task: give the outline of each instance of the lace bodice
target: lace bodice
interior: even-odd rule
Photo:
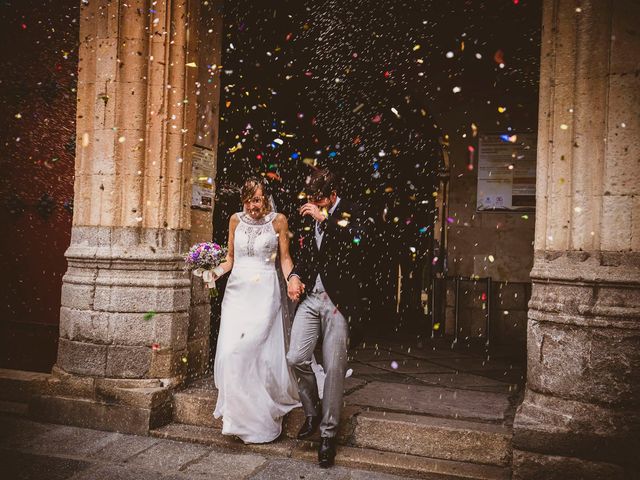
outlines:
[[[254,219],[244,212],[240,212],[236,214],[240,221],[235,230],[234,247],[234,267],[250,266],[254,268],[267,267],[273,267],[278,249],[278,237],[272,223],[277,214],[272,212],[257,220]]]

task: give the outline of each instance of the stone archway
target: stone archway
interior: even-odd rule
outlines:
[[[193,224],[207,224],[207,213],[191,213],[191,150],[196,141],[196,93],[186,87],[195,81],[199,49],[193,32],[201,5],[197,0],[169,0],[156,4],[152,15],[147,17],[148,1],[99,0],[86,3],[82,8],[74,224],[62,294],[61,335],[57,366],[44,394],[34,398],[31,411],[40,419],[144,434],[170,416],[170,391],[184,381],[190,361],[195,373],[207,365],[207,305],[181,271],[181,254],[195,238]],[[534,287],[529,316],[527,392],[515,420],[514,478],[540,478],[541,472],[549,476],[622,477],[624,468],[632,468],[631,452],[637,449],[638,415],[638,336],[640,259],[637,157],[640,126],[637,111],[639,37],[633,21],[638,19],[638,7],[630,0],[577,3],[566,0],[546,0],[544,6],[538,170]]]

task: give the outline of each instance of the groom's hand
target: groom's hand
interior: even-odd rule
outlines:
[[[320,222],[324,221],[328,217],[328,213],[326,209],[321,209],[313,203],[305,203],[300,209],[300,214],[303,216],[309,216],[313,217],[316,221]]]
[[[305,287],[298,276],[292,276],[288,283],[288,295],[290,299],[294,301],[298,301],[300,296],[304,290]]]

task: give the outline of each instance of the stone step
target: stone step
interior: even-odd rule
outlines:
[[[425,416],[373,411],[359,413],[357,417],[351,442],[354,446],[441,459],[505,466],[509,465],[511,457],[511,445],[512,429],[507,426]]]
[[[28,404],[21,402],[14,402],[10,401],[0,400],[0,413],[26,417],[28,413]]]
[[[339,446],[336,464],[347,467],[371,470],[419,478],[445,480],[470,479],[485,480],[508,480],[511,476],[510,468],[497,466],[430,458],[408,454],[382,451],[373,449],[344,446]],[[240,441],[221,434],[220,430],[215,428],[173,423],[151,431],[150,434],[155,437],[214,446],[246,452],[247,451],[269,455],[303,460],[315,463],[317,459],[317,446],[315,442],[281,439],[269,444],[246,445]]]
[[[40,391],[51,375],[44,373],[10,369],[0,369],[0,400],[13,402],[28,403],[30,399],[31,395]]]
[[[348,405],[343,409],[338,438],[339,444],[373,449],[382,451],[455,461],[501,466],[509,465],[511,454],[511,444],[512,428],[503,425],[422,415],[379,411],[369,411],[357,406]],[[173,421],[181,424],[221,429],[222,423],[220,419],[214,419],[213,414],[218,392],[212,387],[203,388],[193,387],[174,394],[173,411]],[[302,409],[298,408],[289,413],[285,418],[283,424],[283,436],[293,440],[305,417]],[[318,433],[314,439],[318,441]]]
[[[210,388],[189,388],[173,394],[173,418],[175,422],[184,424],[211,427],[221,429],[222,425],[222,421],[214,418],[213,414],[217,399],[217,390]]]

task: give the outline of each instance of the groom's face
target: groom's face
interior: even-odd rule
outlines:
[[[332,208],[335,203],[337,199],[337,192],[333,191],[328,197],[326,196],[318,195],[309,197],[309,202],[315,205],[322,210],[323,208],[328,210]]]

